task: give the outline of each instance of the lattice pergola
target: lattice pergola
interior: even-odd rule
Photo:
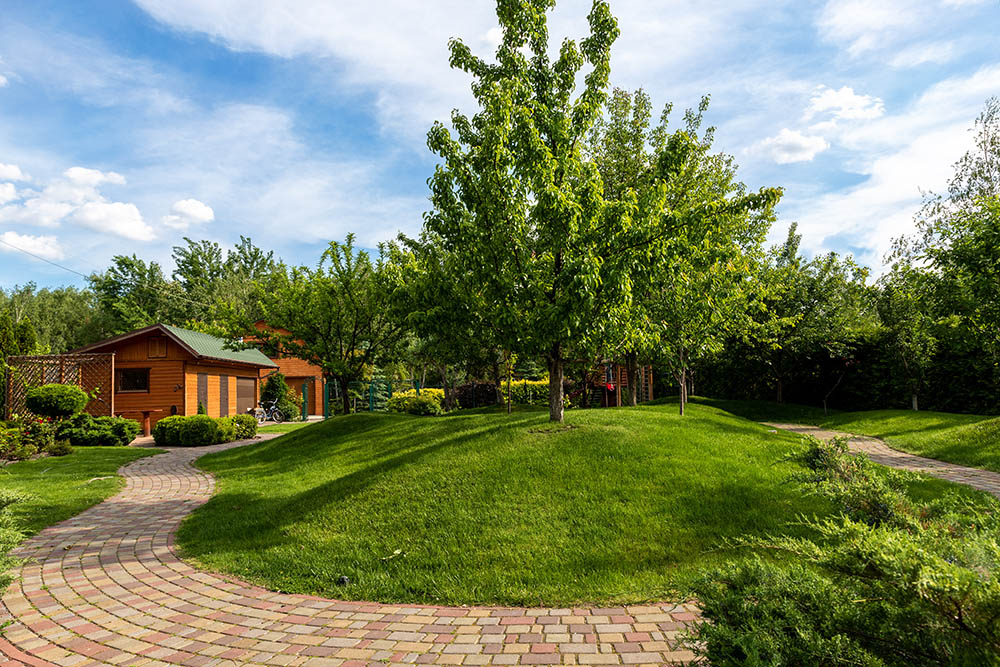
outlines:
[[[31,388],[52,383],[77,385],[89,393],[97,390],[96,397],[89,402],[85,410],[95,416],[114,416],[114,353],[87,353],[81,354],[14,356],[7,359],[8,367],[6,387],[5,418],[9,418],[11,414],[29,414],[25,401],[26,395]]]

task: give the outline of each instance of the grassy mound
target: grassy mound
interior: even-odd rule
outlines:
[[[224,571],[277,590],[348,599],[433,603],[572,604],[578,602],[620,602],[670,598],[694,571],[728,554],[718,548],[729,537],[801,530],[787,524],[801,512],[826,512],[821,500],[802,496],[793,485],[783,483],[793,465],[778,462],[798,440],[707,406],[692,406],[688,417],[677,417],[674,405],[612,410],[570,411],[564,428],[552,429],[541,412],[520,412],[510,416],[474,410],[436,419],[386,414],[360,414],[311,425],[276,440],[205,456],[197,464],[218,476],[218,494],[184,523],[178,536],[184,555],[211,569]],[[352,583],[338,586],[341,575]]]
[[[19,527],[29,536],[48,526],[73,516],[115,494],[124,486],[124,479],[117,475],[118,468],[139,458],[158,453],[156,449],[119,447],[87,447],[75,449],[73,453],[63,457],[48,457],[11,464],[0,468],[0,487],[27,493],[31,498],[26,502],[15,505],[11,510]]]

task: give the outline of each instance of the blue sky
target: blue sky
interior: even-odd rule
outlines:
[[[419,229],[435,160],[425,146],[426,130],[435,119],[446,119],[452,108],[473,109],[466,76],[448,69],[446,42],[455,35],[486,56],[499,41],[492,2],[373,0],[363,3],[328,0],[63,0],[5,0],[0,18],[0,239],[85,274],[105,267],[113,254],[132,253],[169,264],[170,248],[186,235],[232,245],[242,233],[291,262],[313,264],[327,241],[354,232],[363,246]],[[748,186],[780,185],[787,189],[771,239],[779,241],[790,221],[799,221],[805,252],[848,251],[877,270],[893,238],[910,231],[922,190],[943,190],[953,162],[972,144],[969,129],[989,96],[1000,94],[1000,4],[995,0],[696,1],[611,0],[623,32],[613,51],[612,84],[648,90],[656,106],[674,102],[676,120],[705,93],[713,95],[707,121],[717,127],[716,148],[735,155]],[[0,244],[0,287],[33,280],[42,285],[83,284],[83,279]],[[553,38],[585,36],[588,1],[560,1],[549,23]]]

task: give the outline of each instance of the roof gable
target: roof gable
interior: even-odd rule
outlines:
[[[272,368],[278,366],[258,349],[233,350],[226,347],[227,340],[212,335],[164,324],[157,324],[83,347],[74,352],[82,352],[107,347],[140,336],[152,333],[161,332],[169,337],[197,359],[207,359]]]

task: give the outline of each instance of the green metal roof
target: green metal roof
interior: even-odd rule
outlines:
[[[251,364],[268,367],[276,367],[278,366],[259,350],[254,348],[239,350],[234,350],[226,348],[226,340],[212,335],[168,325],[161,325],[199,356],[228,361]]]

